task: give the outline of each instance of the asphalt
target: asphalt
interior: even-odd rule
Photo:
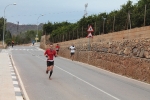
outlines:
[[[18,77],[19,75],[16,74],[16,71],[13,65],[13,61],[11,59],[11,53],[8,51],[11,49],[4,49],[0,48],[0,100],[24,100],[24,99],[28,100],[30,99],[26,98],[26,94],[22,92],[25,90],[23,89],[22,89],[20,84],[21,84]],[[34,44],[39,47],[39,43]],[[31,45],[30,43],[29,45]]]
[[[9,55],[9,54],[6,49],[0,49],[0,100],[23,100],[23,97],[20,86],[19,87],[19,82],[17,78],[17,74],[16,76],[15,71],[13,67],[13,64]]]

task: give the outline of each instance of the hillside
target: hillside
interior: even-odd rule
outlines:
[[[6,30],[11,32],[12,35],[13,33],[13,35],[25,32],[29,30],[37,30],[37,25],[20,25],[8,22],[6,26]],[[41,23],[38,27],[39,30],[42,30],[43,24]]]
[[[76,49],[74,57],[75,62],[76,61],[81,62],[96,66],[96,67],[104,69],[121,75],[128,77],[145,82],[150,83],[150,46],[149,48],[150,40],[150,26],[146,26],[144,27],[136,28],[117,32],[100,35],[95,35],[91,40],[89,44],[89,38],[81,38],[74,40],[59,42],[54,44],[54,45],[59,44],[60,46],[59,56],[69,59],[70,59],[70,55],[68,47],[73,44],[75,45]],[[40,47],[44,49],[46,49],[46,43],[48,39],[44,39],[48,37],[46,36],[42,36],[40,43]]]

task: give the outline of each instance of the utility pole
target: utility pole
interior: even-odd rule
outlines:
[[[38,36],[38,20],[41,16],[45,16],[44,15],[40,15],[37,19],[37,31],[36,38],[36,42],[37,44]]]
[[[131,23],[130,14],[132,13],[128,12],[128,23],[130,26],[130,30],[131,28]]]
[[[79,38],[78,31],[78,27],[77,30],[77,40]]]
[[[114,15],[113,27],[113,31],[114,33],[114,29],[115,21],[115,17]]]
[[[17,21],[17,32],[18,34],[19,26],[19,21]]]
[[[83,25],[82,27],[82,38],[83,36]]]
[[[104,27],[106,18],[102,17],[103,19],[103,35],[104,33]]]
[[[145,8],[144,19],[144,25],[145,27],[146,17],[146,5],[145,3]]]
[[[100,21],[99,23],[99,34],[100,36],[101,26]]]
[[[131,30],[131,21],[130,14],[129,12],[129,16],[130,28]]]
[[[95,24],[95,29],[94,36],[96,33],[96,21]]]
[[[129,18],[129,14],[127,12],[127,30],[128,30]]]
[[[73,31],[73,35],[72,40],[74,39],[74,29]]]
[[[85,4],[84,16],[85,17],[87,17],[87,10],[88,4],[89,3]]]

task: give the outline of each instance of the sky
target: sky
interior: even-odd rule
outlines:
[[[16,24],[19,22],[20,25],[24,25],[30,24],[30,25],[42,23],[53,22],[51,23],[57,22],[61,22],[65,21],[69,22],[74,23],[78,21],[83,17],[85,9],[85,4],[88,4],[86,11],[87,11],[87,16],[89,16],[95,14],[97,15],[98,14],[105,12],[109,13],[110,12],[114,10],[119,10],[121,7],[121,5],[126,4],[128,0],[1,0],[0,3],[0,17],[3,17],[4,15],[5,14],[5,18],[7,19],[7,22],[11,22]],[[138,2],[138,0],[130,0],[134,4]],[[16,5],[11,5],[9,4],[13,4],[16,3]],[[3,12],[5,11],[5,13]]]

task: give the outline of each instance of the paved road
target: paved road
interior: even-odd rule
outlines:
[[[34,46],[24,47],[15,46],[13,49],[9,50],[12,55],[15,65],[17,68],[23,82],[25,88],[30,99],[31,100],[150,100],[150,85],[131,79],[102,70],[92,66],[73,61],[69,60],[59,57],[55,58],[55,63],[54,72],[52,76],[52,80],[48,80],[48,76],[45,72],[46,68],[46,59],[43,55],[43,51]]]

